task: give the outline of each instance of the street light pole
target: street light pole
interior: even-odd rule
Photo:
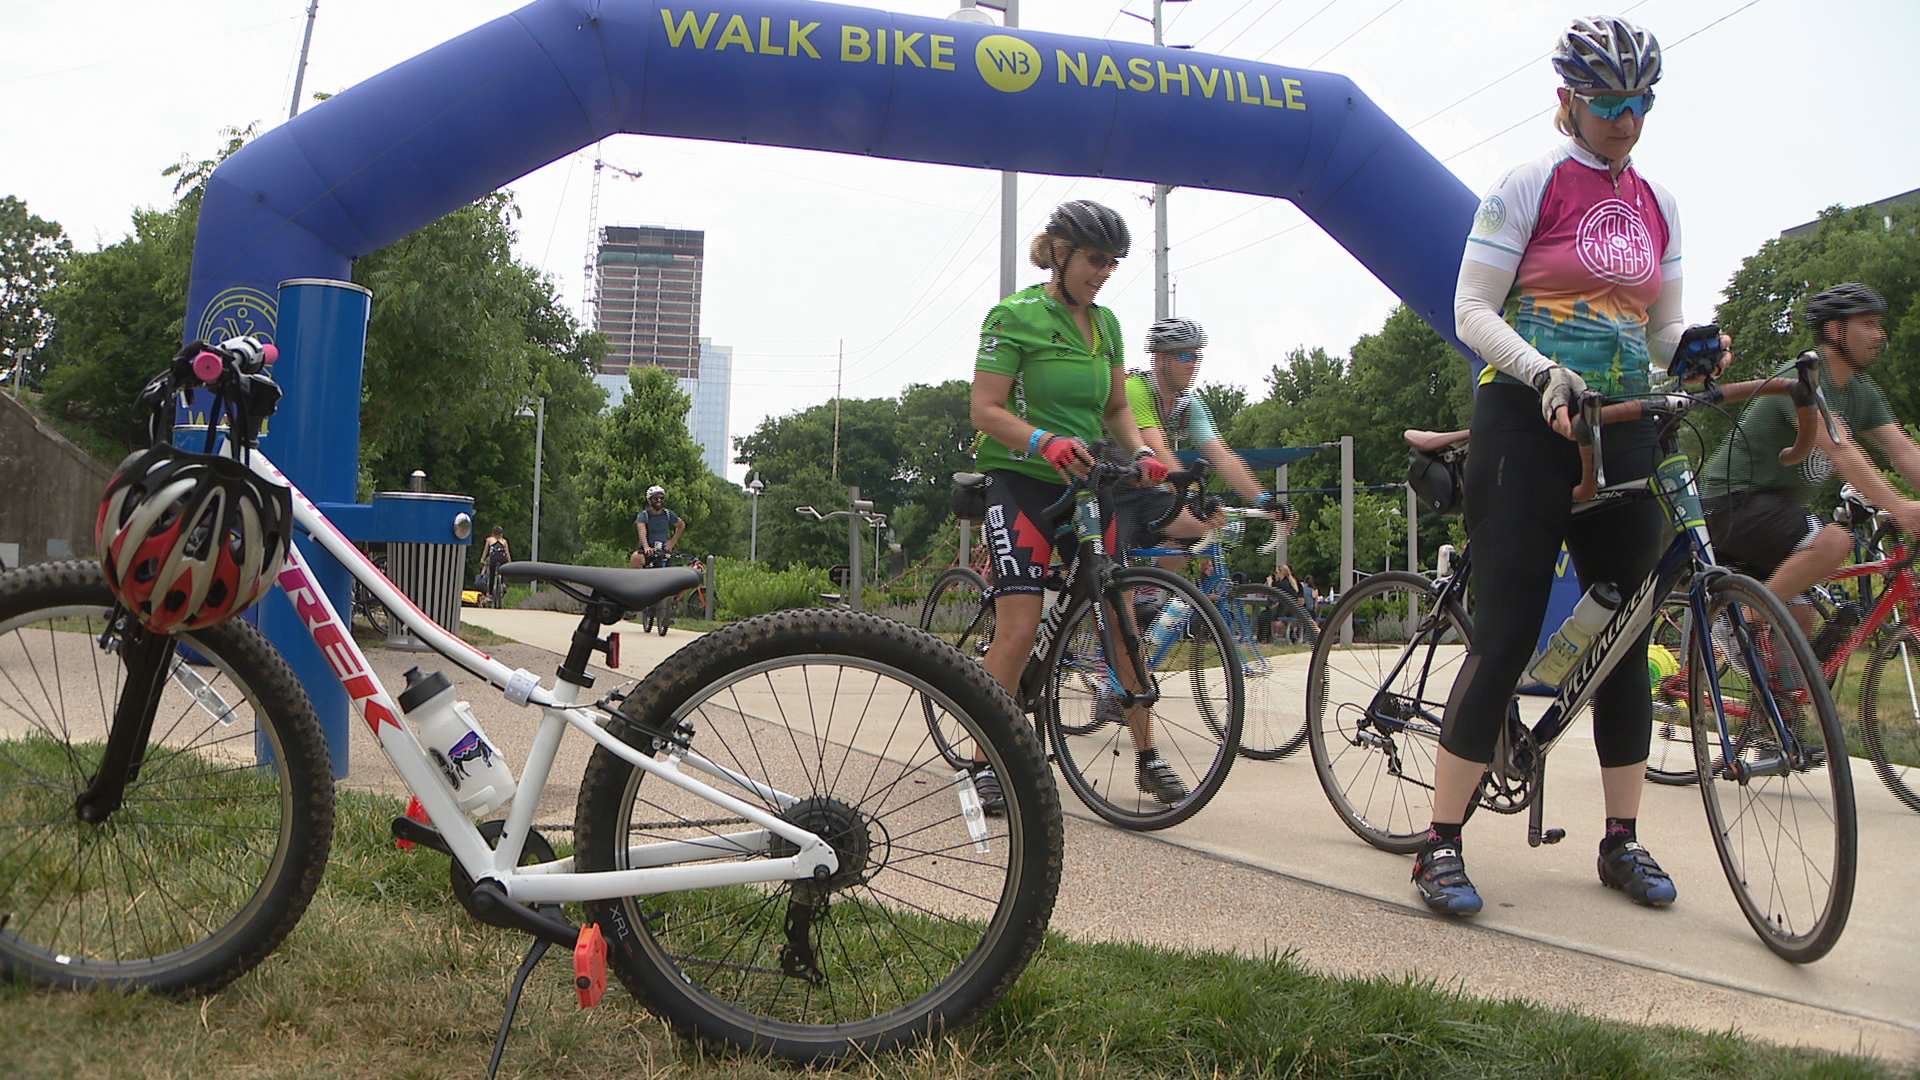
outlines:
[[[752,508],[750,534],[750,562],[757,562],[757,532],[758,500],[765,487],[764,482],[756,476],[746,486],[752,498]]]
[[[530,550],[531,561],[539,561],[541,509],[541,483],[543,467],[544,419],[546,399],[542,396],[538,401],[536,413],[536,453],[534,467],[532,506],[532,532]]]

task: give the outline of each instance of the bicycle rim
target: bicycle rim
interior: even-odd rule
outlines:
[[[1860,732],[1864,750],[1880,780],[1892,794],[1911,810],[1920,811],[1920,717],[1920,636],[1903,626],[1878,646],[1870,657],[1860,699]]]
[[[981,662],[992,642],[995,612],[984,578],[969,568],[955,566],[942,573],[929,593],[921,611],[920,628],[953,645],[970,659]],[[950,728],[946,722],[952,714],[929,699],[923,699],[923,707],[930,734],[936,746],[955,768],[968,766],[974,760],[972,743],[961,732]]]
[[[592,916],[610,936],[610,965],[635,995],[682,1030],[702,1039],[800,1061],[883,1051],[971,1021],[1008,990],[1044,937],[1064,858],[1058,800],[1033,733],[996,682],[949,647],[910,627],[868,615],[811,609],[763,616],[702,638],[663,663],[627,700],[642,703],[629,741],[644,741],[641,730],[685,722],[696,753],[787,795],[778,801],[744,785],[721,785],[749,804],[774,807],[835,845],[840,869],[831,879],[703,889],[592,904]],[[585,773],[576,825],[579,864],[588,871],[629,865],[633,845],[675,840],[708,848],[719,865],[754,857],[768,847],[723,836],[753,836],[752,827],[599,749]],[[927,736],[921,697],[950,712],[1003,779],[1005,816],[966,820],[961,781]]]
[[[1240,755],[1255,760],[1272,760],[1296,753],[1306,739],[1305,713],[1297,686],[1278,675],[1282,665],[1274,653],[1280,650],[1273,643],[1298,643],[1310,650],[1318,641],[1318,631],[1298,600],[1278,589],[1261,585],[1236,585],[1221,604],[1222,614],[1240,650],[1247,699],[1240,741]]]
[[[107,728],[125,680],[116,637],[101,645],[114,603],[95,562],[38,565],[0,577],[0,972],[13,979],[71,988],[148,989],[172,993],[209,993],[227,984],[270,954],[301,916],[319,883],[332,839],[333,786],[326,745],[305,692],[279,655],[251,625],[235,620],[184,636],[168,656],[170,666],[145,756],[118,809],[98,825],[80,821],[74,805],[99,765]],[[270,753],[270,765],[256,765],[256,745]]]
[[[1323,623],[1308,673],[1307,711],[1308,743],[1317,776],[1334,810],[1349,829],[1375,847],[1399,854],[1417,850],[1432,821],[1435,768],[1447,698],[1467,654],[1472,623],[1456,604],[1440,608],[1438,592],[1428,578],[1403,572],[1376,573],[1349,589]]]
[[[1109,596],[1125,597],[1125,607],[1155,591],[1177,593],[1192,609],[1185,628],[1151,672],[1160,697],[1146,715],[1153,746],[1187,789],[1186,796],[1169,805],[1141,788],[1138,776],[1138,742],[1117,697],[1112,672],[1099,638],[1090,600],[1075,599],[1048,654],[1049,681],[1040,707],[1054,761],[1076,796],[1101,818],[1127,829],[1156,830],[1177,824],[1201,810],[1223,784],[1236,754],[1244,707],[1244,681],[1231,635],[1214,604],[1185,578],[1157,568],[1134,567],[1115,571]],[[1152,650],[1142,633],[1142,652]]]
[[[1726,876],[1748,922],[1771,950],[1789,961],[1804,963],[1823,957],[1838,941],[1849,917],[1854,887],[1857,835],[1850,764],[1838,715],[1813,653],[1785,608],[1761,583],[1737,574],[1716,579],[1709,587],[1709,633],[1697,634],[1690,679],[1696,771],[1711,832]],[[1716,708],[1711,690],[1717,682],[1721,702]],[[1709,658],[1708,649],[1727,655]]]

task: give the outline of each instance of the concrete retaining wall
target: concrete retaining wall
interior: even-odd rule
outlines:
[[[94,458],[39,419],[29,409],[9,396],[0,395],[0,561],[6,568],[56,559],[95,556],[93,533],[100,497],[112,473],[112,467]]]

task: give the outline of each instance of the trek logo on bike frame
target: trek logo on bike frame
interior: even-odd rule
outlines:
[[[383,724],[401,727],[392,710],[382,702],[379,686],[363,664],[363,655],[352,644],[341,624],[310,577],[296,550],[290,547],[287,560],[278,578],[278,583],[293,606],[329,665],[338,677],[354,703],[360,707],[370,728],[377,737]]]

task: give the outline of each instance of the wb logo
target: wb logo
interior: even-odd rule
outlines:
[[[1041,58],[1035,47],[1019,38],[1005,34],[993,34],[982,38],[975,47],[976,66],[984,80],[991,86],[1003,92],[1016,93],[1031,87],[1040,74]]]

